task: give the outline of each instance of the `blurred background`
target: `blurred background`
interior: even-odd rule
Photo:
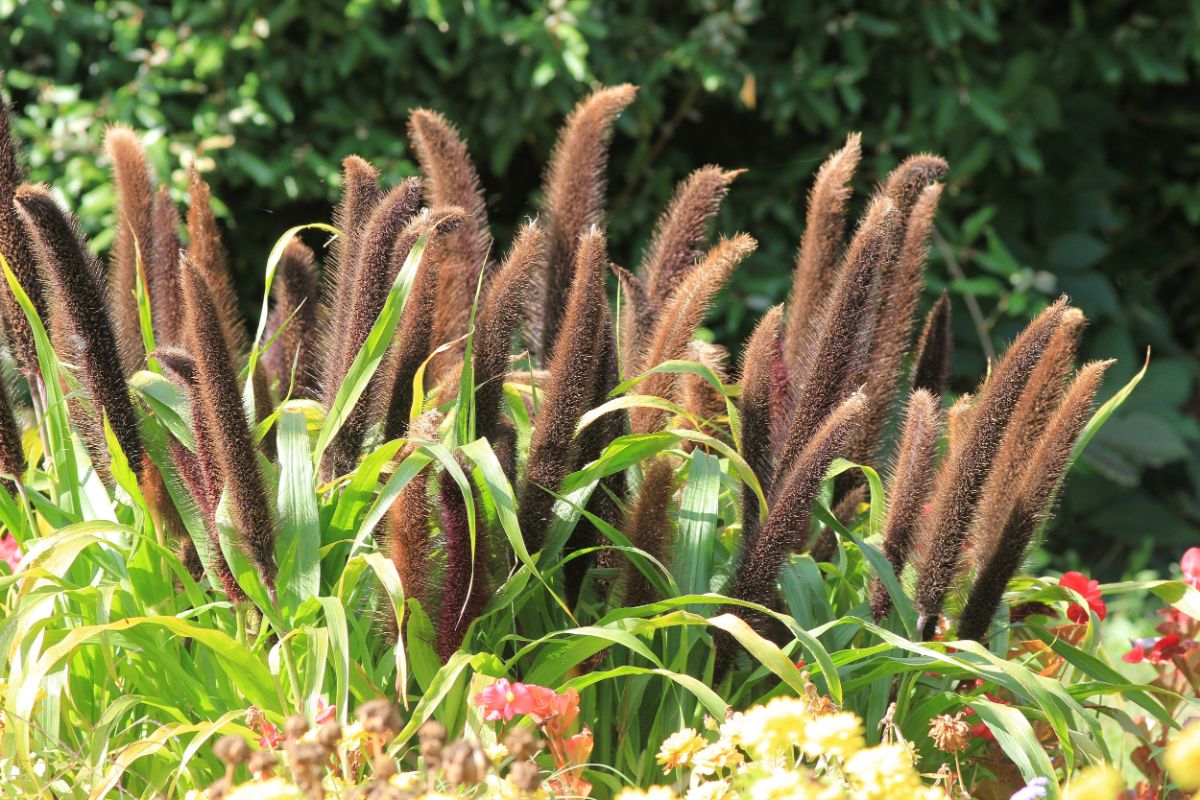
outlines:
[[[743,0],[529,0],[274,0],[169,1],[0,0],[0,60],[33,180],[52,182],[88,224],[97,251],[108,247],[113,199],[100,144],[106,123],[124,120],[145,133],[156,169],[183,202],[186,164],[197,163],[214,187],[247,306],[256,305],[267,252],[287,226],[329,218],[342,157],[357,152],[377,164],[391,182],[416,171],[404,136],[407,111],[417,105],[436,107],[460,126],[478,163],[500,244],[535,207],[541,172],[563,117],[592,86],[627,81],[641,86],[638,101],[619,119],[610,169],[610,229],[613,260],[634,266],[676,181],[705,162],[749,169],[734,185],[716,230],[751,232],[761,244],[709,320],[711,336],[736,351],[760,311],[784,299],[812,172],[850,131],[863,131],[864,160],[856,183],[857,210],[877,179],[911,152],[936,151],[951,161],[925,301],[946,287],[953,295],[956,335],[954,389],[968,391],[986,367],[985,352],[1002,347],[1051,298],[1066,291],[1091,320],[1084,355],[1119,359],[1107,382],[1110,395],[1136,372],[1150,346],[1153,364],[1138,391],[1092,443],[1075,473],[1047,546],[1059,568],[1078,567],[1110,579],[1164,564],[1200,538],[1200,370],[1200,0],[1002,2]]]

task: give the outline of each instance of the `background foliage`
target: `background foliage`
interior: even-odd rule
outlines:
[[[392,179],[415,172],[403,134],[406,114],[414,104],[436,107],[461,126],[479,163],[494,223],[509,230],[531,211],[543,164],[563,115],[592,84],[631,81],[642,87],[638,102],[620,119],[610,174],[612,255],[619,263],[634,264],[675,181],[705,162],[750,169],[736,183],[718,226],[752,232],[762,243],[714,318],[713,336],[735,348],[759,310],[783,298],[802,221],[809,175],[851,129],[865,134],[860,200],[876,178],[912,151],[936,150],[952,162],[929,288],[955,294],[956,376],[979,375],[988,347],[1000,347],[1046,299],[1066,290],[1093,321],[1083,352],[1121,359],[1107,382],[1110,393],[1135,371],[1148,345],[1155,361],[1142,387],[1091,445],[1073,480],[1051,547],[1081,553],[1091,571],[1113,575],[1175,555],[1196,536],[1200,512],[1200,429],[1196,423],[1200,278],[1200,109],[1193,103],[1200,73],[1200,2],[960,4],[891,0],[875,3],[739,0],[555,0],[548,2],[397,0],[164,1],[0,0],[0,55],[35,179],[53,179],[84,218],[110,231],[112,198],[98,144],[106,123],[122,120],[150,133],[151,158],[183,198],[184,164],[197,162],[228,209],[229,242],[251,298],[268,250],[284,228],[327,217],[343,156],[360,152]],[[973,323],[967,301],[978,302],[981,318]]]

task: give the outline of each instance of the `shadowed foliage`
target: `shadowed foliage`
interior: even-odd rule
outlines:
[[[565,316],[577,261],[575,256],[580,238],[593,226],[602,224],[607,181],[605,176],[612,125],[617,115],[631,103],[636,93],[635,86],[625,84],[599,89],[580,102],[565,122],[552,153],[544,183],[542,207],[547,243],[546,266],[538,282],[539,298],[530,322],[534,351],[548,364]]]

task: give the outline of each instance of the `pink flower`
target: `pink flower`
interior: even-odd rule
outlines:
[[[324,695],[318,698],[315,719],[315,724],[318,726],[323,724],[336,718],[336,705],[329,705]]]
[[[1181,559],[1180,564],[1185,582],[1194,588],[1200,589],[1200,547],[1192,547],[1185,552]]]
[[[1084,596],[1090,609],[1095,612],[1101,620],[1105,619],[1107,612],[1106,606],[1102,599],[1098,581],[1089,579],[1080,573],[1072,571],[1064,574],[1059,581],[1059,585],[1075,591]],[[1073,604],[1068,607],[1067,615],[1070,620],[1078,624],[1086,624],[1090,618],[1088,611],[1078,604]]]
[[[485,721],[511,720],[515,716],[533,713],[540,708],[545,708],[549,701],[546,694],[553,696],[553,691],[540,686],[532,686],[521,683],[511,683],[505,679],[500,679],[477,694],[474,702],[485,710]]]
[[[15,573],[22,559],[22,554],[19,543],[10,534],[6,533],[0,537],[0,560],[7,564],[10,571]]]

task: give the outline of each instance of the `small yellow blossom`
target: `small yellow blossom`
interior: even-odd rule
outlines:
[[[819,797],[822,789],[819,784],[814,784],[808,775],[790,770],[775,770],[756,781],[749,788],[749,800],[806,800]]]
[[[687,791],[684,800],[736,800],[737,796],[726,779],[702,783],[692,787]]]
[[[845,760],[863,748],[865,744],[861,722],[855,714],[846,711],[810,719],[804,729],[803,753],[812,758],[826,756]]]
[[[802,743],[805,727],[811,718],[803,701],[796,698],[779,697],[762,706],[755,707],[746,712],[739,727],[741,739],[744,745],[759,755],[772,755]]]
[[[293,784],[280,778],[273,778],[265,781],[251,781],[236,787],[225,796],[225,800],[305,800],[305,794]]]
[[[744,741],[742,734],[742,730],[745,723],[745,716],[743,712],[736,712],[730,716],[723,722],[717,728],[721,741],[732,747],[736,747],[742,745]]]
[[[674,791],[669,787],[659,786],[655,786],[645,790],[630,788],[622,790],[614,800],[679,800]]]
[[[422,773],[412,771],[408,772],[399,772],[391,776],[388,782],[392,786],[403,791],[414,791],[423,783],[424,777]]]
[[[1106,764],[1089,766],[1068,782],[1062,795],[1063,800],[1110,800],[1118,796],[1122,788],[1122,780],[1120,774],[1112,767]]]
[[[1172,779],[1184,790],[1200,789],[1200,722],[1194,722],[1175,736],[1168,746],[1164,758],[1164,763]]]
[[[701,749],[692,759],[695,773],[703,776],[713,774],[719,770],[726,769],[733,769],[740,765],[744,760],[742,753],[726,739],[721,739],[715,743],[709,744]]]
[[[509,751],[507,747],[502,743],[497,743],[486,747],[485,746],[484,751],[490,761],[497,763],[508,757]]]
[[[657,756],[657,762],[664,767],[664,772],[690,765],[694,756],[707,744],[706,740],[699,736],[695,729],[685,728],[673,734],[664,741]]]
[[[844,766],[845,772],[863,800],[882,800],[903,797],[921,788],[922,784],[906,749],[898,745],[882,745],[859,751],[847,760]]]

